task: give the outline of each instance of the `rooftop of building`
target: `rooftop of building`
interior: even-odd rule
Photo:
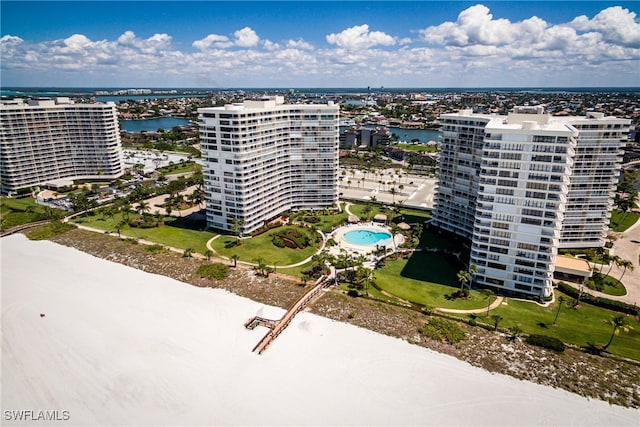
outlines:
[[[221,107],[210,107],[197,109],[200,111],[214,111],[218,112],[223,111],[254,111],[275,110],[281,108],[289,108],[294,107],[302,109],[311,109],[324,108],[338,110],[340,106],[329,100],[327,104],[284,104],[284,96],[272,96],[253,100],[245,100],[241,103],[227,104]]]
[[[19,98],[8,100],[0,100],[0,108],[7,109],[36,107],[40,108],[45,107],[50,108],[64,106],[93,106],[116,105],[112,102],[102,103],[103,102],[93,103],[76,103],[68,97],[58,97],[46,98],[30,98],[29,99]]]
[[[507,115],[489,114],[483,113],[479,114],[470,109],[461,110],[456,113],[451,113],[443,114],[442,117],[458,118],[481,119],[487,123],[486,129],[507,130],[542,131],[561,132],[573,135],[577,135],[577,131],[572,123],[599,121],[629,123],[629,119],[621,119],[611,116],[605,116],[605,114],[600,112],[590,112],[585,116],[554,116],[546,113],[543,105],[536,106],[517,106]]]

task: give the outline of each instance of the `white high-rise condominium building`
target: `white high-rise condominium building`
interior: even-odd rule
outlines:
[[[114,103],[78,104],[72,103],[67,97],[43,100],[16,100],[0,102],[0,191],[5,194],[13,194],[19,190],[46,184],[77,179],[112,179],[123,175],[123,159],[116,108]]]
[[[592,112],[587,117],[553,117],[544,113],[543,107],[517,107],[507,116],[475,114],[470,110],[441,115],[440,153],[437,166],[438,176],[433,224],[471,240],[470,264],[477,265],[476,284],[504,290],[545,297],[550,295],[557,251],[561,247],[600,247],[604,245],[613,197],[621,166],[624,142],[630,121]]]
[[[339,107],[331,102],[327,104],[284,104],[282,96],[252,101],[212,108],[199,109],[201,146],[205,160],[204,174],[208,227],[231,231],[240,224],[243,234],[257,229],[286,211],[331,208],[337,201],[338,171]]]

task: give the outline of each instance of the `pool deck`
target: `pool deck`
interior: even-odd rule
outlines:
[[[329,253],[334,254],[338,254],[343,250],[349,251],[364,255],[369,255],[375,250],[376,246],[383,246],[392,249],[396,251],[397,247],[404,242],[404,237],[398,234],[393,236],[390,227],[371,222],[370,223],[348,224],[333,231],[330,236],[337,242],[337,246],[329,247]],[[361,245],[348,242],[344,237],[344,233],[356,230],[368,230],[376,232],[384,232],[392,235],[392,237],[381,241],[377,244],[367,245]]]

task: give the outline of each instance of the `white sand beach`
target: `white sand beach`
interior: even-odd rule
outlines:
[[[275,318],[283,311],[218,290],[199,288],[103,260],[48,241],[34,242],[19,234],[0,239],[1,262],[2,352],[1,391],[2,425],[384,425],[484,425],[499,426],[534,425],[611,426],[640,424],[639,412],[505,376],[492,374],[452,358],[402,341],[306,313],[299,314],[285,332],[260,356],[251,351],[267,330],[261,327],[249,332],[242,324],[256,313]],[[7,418],[15,410],[68,411],[69,421],[18,422]]]

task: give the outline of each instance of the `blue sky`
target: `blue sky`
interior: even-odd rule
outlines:
[[[356,87],[601,86],[637,86],[640,81],[640,25],[637,2],[607,2],[585,1],[547,2],[512,1],[508,2],[419,1],[407,2],[369,1],[313,2],[233,1],[53,2],[1,1],[0,68],[2,86],[229,87]]]

